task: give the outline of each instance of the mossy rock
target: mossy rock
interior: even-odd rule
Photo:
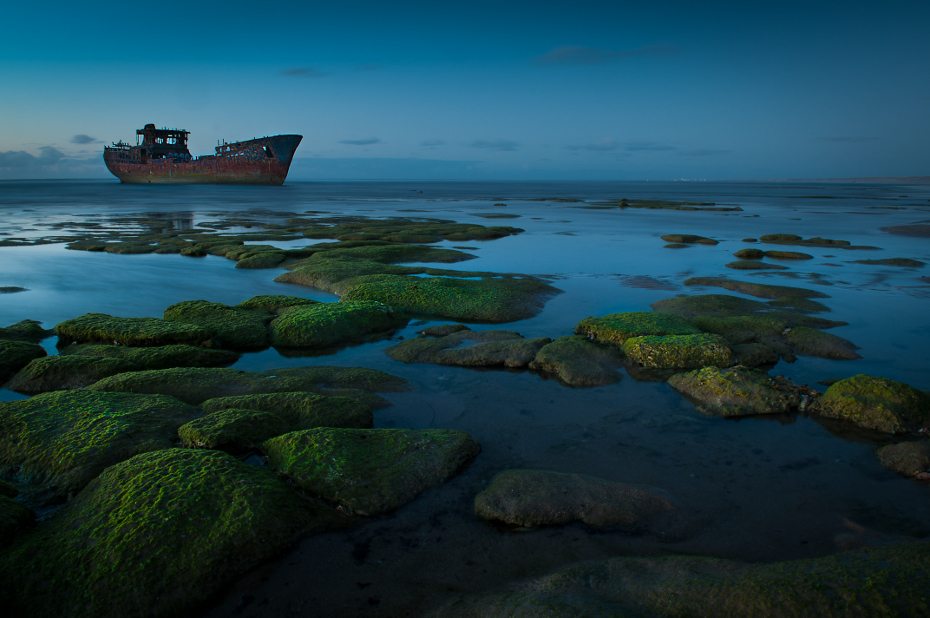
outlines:
[[[126,360],[114,358],[73,355],[56,355],[35,359],[11,378],[5,387],[19,393],[30,395],[51,391],[82,388],[106,377],[126,372],[136,371],[141,369],[138,365]]]
[[[461,331],[470,330],[468,326],[461,324],[444,324],[426,328],[416,332],[420,335],[427,337],[443,337]]]
[[[26,319],[6,327],[0,328],[0,340],[22,341],[26,342],[37,343],[55,334],[53,330],[46,330],[40,326],[41,322],[33,320]]]
[[[529,368],[545,374],[556,376],[561,382],[573,387],[591,387],[617,383],[621,378],[620,368],[624,357],[617,349],[592,343],[586,337],[575,335],[558,338],[541,348],[533,361],[529,364]]]
[[[930,426],[930,395],[903,383],[880,377],[859,374],[837,382],[830,386],[824,394],[813,403],[812,411],[824,417],[847,420],[861,427],[892,433],[906,433]]]
[[[283,392],[225,397],[208,400],[201,405],[202,409],[212,415],[228,409],[263,411],[272,412],[284,420],[291,431],[323,427],[358,428],[371,428],[373,424],[373,416],[370,407],[351,398],[334,396],[325,396],[310,392]]]
[[[45,349],[40,345],[26,341],[17,341],[0,339],[0,386],[17,372],[34,360],[41,358],[47,355]]]
[[[497,474],[486,488],[474,499],[474,513],[482,518],[519,526],[564,525],[577,520],[595,528],[608,528],[629,531],[640,531],[646,528],[650,517],[673,510],[673,504],[659,492],[638,486],[611,481],[587,475],[538,470],[512,469]]]
[[[728,295],[707,294],[668,298],[652,303],[651,307],[656,311],[669,312],[691,320],[699,316],[718,317],[722,318],[761,314],[779,320],[783,320],[789,327],[802,326],[821,329],[845,325],[847,322],[833,321],[807,315],[799,311],[790,310],[777,302],[779,299],[765,303]]]
[[[83,389],[40,394],[25,400],[0,403],[0,468],[7,474],[15,468],[17,477],[35,488],[36,499],[48,502],[60,501],[78,492],[105,468],[140,453],[173,447],[177,438],[177,427],[202,415],[201,411],[174,398],[160,395],[97,392]]]
[[[176,344],[203,345],[210,341],[211,334],[207,329],[191,324],[155,318],[122,318],[100,313],[88,313],[83,316],[60,323],[55,327],[55,332],[58,336],[60,348],[73,342],[82,343],[92,343],[101,342],[140,347],[169,345]]]
[[[164,312],[163,319],[198,326],[209,332],[214,342],[223,347],[243,350],[267,347],[269,343],[268,323],[274,316],[263,310],[239,309],[222,304],[201,300],[179,302],[170,306]]]
[[[208,251],[203,246],[197,245],[193,245],[187,247],[179,248],[176,252],[185,257],[205,257],[208,255]],[[160,247],[155,253],[171,252],[175,252],[176,247]]]
[[[885,259],[878,259],[872,260],[868,259],[862,260],[854,260],[855,263],[870,265],[878,265],[915,268],[923,267],[925,262],[917,260],[905,258],[889,258]]]
[[[268,455],[270,467],[289,477],[300,487],[310,493],[339,504],[346,512],[364,515],[376,515],[393,511],[422,493],[443,483],[470,462],[480,451],[480,445],[466,432],[447,430],[359,429],[336,429],[323,428],[290,433],[267,441],[262,448]]]
[[[498,323],[514,321],[534,317],[542,308],[546,300],[558,293],[557,289],[536,278],[505,276],[470,279],[450,277],[433,277],[423,278],[395,275],[368,275],[350,279],[351,287],[343,294],[342,299],[355,301],[368,300],[380,301],[408,313],[477,322]]]
[[[235,305],[236,309],[261,310],[276,314],[287,307],[313,305],[321,303],[315,300],[292,296],[282,295],[259,295]]]
[[[709,334],[694,334],[688,335],[643,336],[627,339],[621,348],[628,357],[642,366],[652,368],[699,368],[708,366],[727,367],[733,363],[733,354],[725,339],[717,335]]]
[[[264,374],[289,379],[297,379],[312,384],[319,389],[341,390],[348,389],[359,389],[367,391],[384,392],[401,392],[413,389],[410,383],[405,379],[380,370],[359,367],[305,366],[266,370]]]
[[[35,512],[26,505],[10,496],[0,494],[0,547],[6,546],[22,531],[32,526],[35,521]]]
[[[252,567],[285,551],[303,534],[331,527],[331,515],[302,497],[270,471],[243,464],[223,452],[188,449],[171,449],[139,455],[107,469],[74,499],[7,555],[1,568],[14,614],[39,617],[76,616],[112,617],[193,615],[202,609],[202,603]]]
[[[763,255],[767,258],[773,259],[794,260],[804,260],[813,259],[814,256],[805,253],[782,251],[766,251]]]
[[[698,556],[618,557],[599,562],[584,562],[523,582],[496,593],[458,597],[430,614],[431,618],[463,618],[467,617],[508,618],[598,616],[724,616],[737,618],[782,617],[817,618],[823,616],[920,616],[930,614],[930,602],[925,583],[930,573],[930,542],[908,542],[897,545],[843,552],[826,557],[765,564],[751,564]]]
[[[215,412],[182,425],[177,431],[183,446],[196,448],[219,449],[235,455],[258,447],[267,439],[281,435],[292,430],[286,420],[279,415],[269,411],[231,408]]]
[[[764,314],[752,314],[748,315],[727,317],[696,316],[692,323],[702,331],[722,336],[731,344],[758,342],[766,342],[780,339],[788,326],[788,321]]]
[[[145,254],[154,253],[158,247],[154,244],[141,243],[135,242],[115,242],[115,243],[107,243],[104,250],[108,253],[119,254]]]
[[[791,329],[787,334],[787,340],[797,354],[837,360],[854,360],[863,357],[854,351],[860,348],[848,340],[832,334],[806,327],[800,326]]]
[[[754,342],[748,343],[736,344],[731,346],[738,363],[741,365],[755,367],[766,365],[773,365],[783,358],[787,362],[793,362],[797,359],[786,346],[775,346],[768,344]]]
[[[61,349],[59,353],[64,356],[75,355],[89,357],[103,357],[128,361],[145,370],[162,369],[177,367],[220,367],[234,364],[240,357],[239,353],[227,350],[213,349],[187,345],[176,345],[149,347],[132,347],[109,345],[82,344],[68,346]]]
[[[354,301],[347,301],[292,307],[271,322],[271,341],[275,347],[308,348],[317,348],[362,341],[391,332],[406,325],[410,318],[384,303],[368,300]]]
[[[707,286],[718,287],[760,298],[770,299],[789,298],[829,298],[827,294],[817,291],[788,286],[782,286],[732,280],[721,277],[692,277],[684,281],[685,286]]]
[[[538,351],[551,340],[547,338],[525,339],[516,332],[497,330],[481,331],[463,330],[441,337],[422,337],[406,340],[384,351],[393,359],[407,363],[432,363],[442,365],[469,366],[497,366],[501,365],[514,368],[527,366],[535,357]]]
[[[692,244],[715,245],[719,244],[718,241],[698,235],[686,234],[668,234],[660,236],[662,237],[660,238],[668,243],[683,243]]]
[[[914,477],[930,471],[930,444],[925,440],[920,441],[904,442],[885,446],[876,450],[876,455],[883,466],[907,477]]]
[[[738,270],[784,270],[788,267],[779,265],[766,263],[755,260],[739,260],[725,264],[725,267]]]
[[[15,485],[4,480],[0,479],[0,496],[4,496],[12,498],[17,496],[19,492]]]
[[[764,253],[762,250],[754,248],[745,248],[738,251],[733,254],[736,257],[741,259],[756,260],[762,259],[764,257]]]
[[[243,269],[265,269],[274,268],[280,265],[286,257],[283,251],[268,251],[266,252],[260,252],[238,260],[235,267]]]
[[[701,332],[686,319],[672,313],[641,311],[611,314],[600,317],[589,317],[582,320],[574,329],[575,335],[582,335],[594,341],[619,347],[629,338],[647,335],[679,335],[696,334]]]
[[[776,234],[767,234],[759,237],[759,242],[772,243],[794,243],[802,241],[803,237],[792,234],[778,233]]]
[[[668,379],[669,385],[695,403],[697,409],[704,415],[729,417],[791,412],[797,410],[801,399],[798,387],[785,378],[770,376],[764,372],[741,366],[730,368],[707,367],[690,372],[677,374]]]

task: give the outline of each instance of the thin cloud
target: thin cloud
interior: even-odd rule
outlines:
[[[593,143],[578,145],[572,145],[565,147],[570,150],[585,150],[597,152],[605,152],[617,150],[618,145],[614,139],[607,137]]]
[[[424,147],[433,148],[447,144],[444,140],[438,139],[432,140],[425,140],[420,142],[420,146]]]
[[[350,145],[360,146],[376,144],[381,142],[380,138],[364,138],[366,139],[346,140],[341,140],[340,143]]]
[[[680,52],[679,48],[666,45],[654,45],[625,50],[615,50],[611,49],[581,46],[564,46],[556,47],[535,59],[534,63],[541,66],[574,65],[578,66],[602,64],[625,59],[675,54]]]
[[[844,136],[826,136],[817,138],[820,141],[824,141],[838,143],[848,143],[872,141],[879,138],[873,137],[866,137]]]
[[[296,67],[288,69],[281,72],[282,75],[289,77],[294,77],[315,78],[329,76],[330,74],[311,67]]]
[[[502,140],[479,140],[473,141],[470,145],[471,147],[505,152],[511,152],[516,150],[518,146],[518,143],[510,140]]]
[[[633,141],[626,142],[624,149],[629,152],[667,151],[678,149],[673,146],[661,144],[656,142],[643,140],[635,140]]]
[[[732,152],[732,150],[726,149],[714,149],[698,148],[679,152],[682,156],[696,157],[715,156],[728,154]]]
[[[70,141],[75,144],[85,144],[96,143],[100,141],[95,138],[85,134],[75,134]]]
[[[44,146],[40,148],[40,155],[37,157],[24,151],[12,151],[0,152],[0,168],[35,168],[53,165],[64,159],[65,155],[53,147],[49,146]]]

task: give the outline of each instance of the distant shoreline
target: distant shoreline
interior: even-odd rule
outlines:
[[[832,183],[877,183],[900,184],[930,184],[930,176],[924,176],[920,177],[864,177],[842,178],[817,178],[795,179],[759,179],[743,180],[749,182],[809,182]]]

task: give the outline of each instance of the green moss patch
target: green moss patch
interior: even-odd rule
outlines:
[[[697,368],[709,366],[727,367],[733,363],[733,354],[725,339],[717,335],[706,334],[686,335],[644,336],[627,339],[622,346],[623,352],[631,359],[644,367],[664,369],[665,368]]]
[[[384,351],[392,358],[407,363],[432,363],[442,365],[471,366],[491,366],[524,367],[530,363],[542,347],[551,341],[549,338],[525,339],[516,332],[496,330],[484,331],[473,331],[469,329],[458,331],[442,337],[422,337],[406,340]]]
[[[512,469],[497,474],[486,488],[474,500],[475,515],[483,518],[520,526],[562,525],[575,521],[580,521],[592,527],[639,531],[647,528],[649,517],[673,510],[673,506],[665,497],[644,488],[585,475],[536,470]]]
[[[762,250],[754,248],[745,248],[738,251],[733,254],[736,257],[741,259],[756,260],[762,259],[764,257],[764,253]]]
[[[46,393],[24,400],[0,403],[0,467],[9,475],[15,467],[17,478],[34,486],[38,498],[47,501],[62,500],[79,491],[105,468],[139,453],[173,447],[177,437],[177,427],[201,415],[200,410],[171,397],[125,393],[96,392],[84,389]]]
[[[813,259],[813,256],[805,253],[784,251],[766,251],[763,255],[767,258],[773,259],[794,260],[804,260]]]
[[[181,426],[177,431],[183,445],[189,447],[223,450],[235,455],[257,447],[270,438],[281,435],[290,431],[289,425],[282,417],[275,413],[261,410],[249,410],[228,408],[189,422]]]
[[[284,251],[266,251],[248,255],[238,260],[236,266],[237,269],[265,269],[274,268],[281,264],[286,258]]]
[[[621,378],[620,369],[624,356],[615,348],[598,345],[579,335],[558,338],[541,348],[529,367],[544,374],[555,376],[562,382],[570,386],[579,387],[591,387],[617,383]]]
[[[787,340],[797,354],[805,356],[812,356],[837,360],[854,360],[863,357],[854,351],[860,348],[848,340],[829,333],[824,332],[807,327],[800,326],[791,329],[787,334]]]
[[[68,346],[60,350],[60,354],[64,356],[76,355],[88,357],[103,357],[128,361],[145,370],[179,367],[210,367],[231,365],[241,357],[238,353],[227,350],[211,349],[187,345],[176,345],[149,347],[132,347],[109,345],[81,344]]]
[[[193,300],[180,302],[170,306],[164,312],[164,320],[184,323],[200,327],[208,332],[215,343],[225,348],[242,349],[257,349],[269,346],[268,322],[274,317],[269,313],[259,309],[241,309],[203,300]]]
[[[393,331],[406,325],[410,318],[381,302],[369,300],[360,300],[292,307],[271,322],[271,341],[277,347],[304,348],[316,348],[361,341]]]
[[[270,440],[263,445],[272,468],[290,477],[300,487],[310,493],[339,504],[346,512],[364,515],[375,515],[392,511],[413,499],[419,494],[439,485],[455,474],[476,456],[480,450],[478,443],[465,432],[444,430],[357,429],[315,429],[290,433]]]
[[[728,295],[709,294],[669,298],[655,302],[650,306],[656,311],[672,313],[692,320],[698,316],[721,317],[721,318],[761,314],[777,319],[785,321],[788,326],[806,326],[820,329],[846,325],[845,322],[833,321],[806,315],[802,312],[787,310],[774,301],[766,303]]]
[[[701,244],[706,245],[716,245],[720,243],[715,240],[698,235],[686,234],[667,234],[661,236],[661,239],[669,243]]]
[[[88,313],[83,316],[60,323],[54,328],[59,340],[59,346],[67,345],[73,342],[84,343],[102,342],[111,343],[115,342],[125,346],[159,346],[175,344],[204,345],[209,341],[211,336],[208,330],[192,324],[154,318],[122,318],[100,313]]]
[[[16,373],[35,359],[41,358],[47,355],[45,349],[40,345],[26,341],[15,341],[0,339],[0,384],[5,382]]]
[[[46,330],[40,326],[41,322],[27,319],[6,327],[0,328],[0,340],[24,341],[27,342],[37,343],[55,334],[53,330]]]
[[[270,472],[240,463],[223,452],[183,449],[173,449],[139,455],[110,468],[5,558],[2,572],[16,614],[43,617],[70,615],[107,617],[192,615],[200,609],[201,603],[251,567],[284,551],[303,533],[323,529],[331,522],[328,515]]]
[[[783,377],[773,377],[761,371],[739,366],[730,368],[707,367],[686,373],[677,374],[668,379],[669,385],[695,403],[697,410],[706,415],[728,417],[790,412],[798,409],[803,396],[798,387]]]
[[[930,471],[930,444],[925,440],[910,442],[904,442],[885,446],[876,450],[876,455],[883,466],[908,477],[914,477]]]
[[[59,356],[36,358],[11,378],[5,387],[16,392],[31,395],[49,391],[77,389],[85,387],[103,378],[125,372],[137,371],[141,367],[129,361],[115,358],[73,355]]]
[[[368,428],[373,427],[373,416],[370,407],[351,398],[335,396],[325,396],[310,392],[283,392],[225,397],[208,400],[202,404],[201,408],[210,414],[233,408],[241,410],[256,410],[273,412],[287,423],[288,431],[308,429],[319,427]]]
[[[628,338],[646,335],[679,335],[696,334],[701,332],[687,320],[678,315],[658,311],[652,312],[645,311],[610,314],[600,317],[589,317],[582,320],[574,329],[575,335],[582,335],[594,341],[620,347]]]
[[[428,337],[444,337],[451,334],[462,331],[469,330],[468,326],[461,324],[444,324],[426,328],[416,332],[421,335]]]
[[[282,310],[289,307],[319,304],[319,301],[298,297],[283,295],[260,295],[251,298],[236,305],[235,308],[239,309],[256,310],[262,310],[276,314]]]
[[[860,374],[834,383],[814,404],[813,411],[822,416],[847,420],[865,428],[874,429],[889,433],[904,433],[918,430],[930,424],[930,395],[903,383],[880,377]]]
[[[403,378],[379,370],[356,367],[308,366],[266,370],[264,374],[289,379],[298,379],[312,384],[319,389],[359,389],[367,391],[384,392],[403,392],[412,388],[408,381]]]

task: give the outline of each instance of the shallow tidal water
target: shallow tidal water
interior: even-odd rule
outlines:
[[[249,370],[308,365],[362,366],[408,378],[416,390],[384,394],[394,405],[375,412],[376,427],[462,429],[482,443],[482,454],[460,475],[387,516],[366,520],[346,530],[305,538],[291,552],[248,573],[217,598],[205,599],[206,616],[418,616],[462,593],[484,592],[576,562],[620,555],[698,554],[748,561],[773,561],[826,555],[857,544],[930,536],[930,489],[882,468],[872,452],[888,438],[798,414],[728,420],[705,417],[665,383],[636,381],[628,375],[612,386],[576,390],[528,371],[484,370],[402,363],[389,359],[383,350],[429,324],[413,323],[387,340],[352,346],[323,355],[286,358],[273,349],[244,355],[234,367]],[[864,373],[888,377],[930,391],[930,269],[856,264],[853,260],[903,257],[930,262],[930,239],[889,234],[879,228],[930,221],[930,185],[791,183],[289,183],[282,187],[145,187],[106,182],[0,182],[0,240],[65,235],[71,230],[121,228],[137,215],[166,218],[182,229],[235,214],[273,223],[292,216],[426,217],[525,228],[525,233],[496,240],[437,244],[470,247],[477,258],[442,268],[548,275],[563,293],[549,300],[537,317],[502,325],[470,325],[475,329],[508,329],[532,337],[568,335],[581,318],[649,308],[650,303],[679,294],[732,292],[682,285],[689,276],[714,276],[815,289],[829,295],[825,317],[850,323],[828,331],[859,344],[862,360],[838,361],[804,357],[770,371],[823,390],[816,382]],[[28,318],[41,320],[46,327],[88,312],[157,317],[175,301],[198,299],[234,304],[258,294],[289,294],[333,302],[331,293],[272,281],[283,270],[244,270],[220,256],[196,259],[173,255],[119,255],[64,250],[64,243],[0,248],[0,286],[19,286],[27,291],[0,295],[0,327]],[[517,467],[581,473],[662,488],[672,496],[680,514],[673,528],[658,536],[593,531],[581,525],[516,531],[474,517],[472,501],[498,471]],[[810,253],[814,260],[779,261],[785,271],[736,271],[724,267],[736,250],[749,246]],[[740,207],[743,211],[721,212],[603,208],[599,201],[624,198],[706,202]],[[841,239],[878,250],[744,244],[740,239],[774,233]],[[719,245],[666,249],[661,234],[694,233],[720,240]],[[300,240],[274,245],[300,248],[320,241]],[[0,388],[0,401],[23,397]],[[55,354],[54,337],[42,343]],[[481,218],[488,212],[513,218]]]

